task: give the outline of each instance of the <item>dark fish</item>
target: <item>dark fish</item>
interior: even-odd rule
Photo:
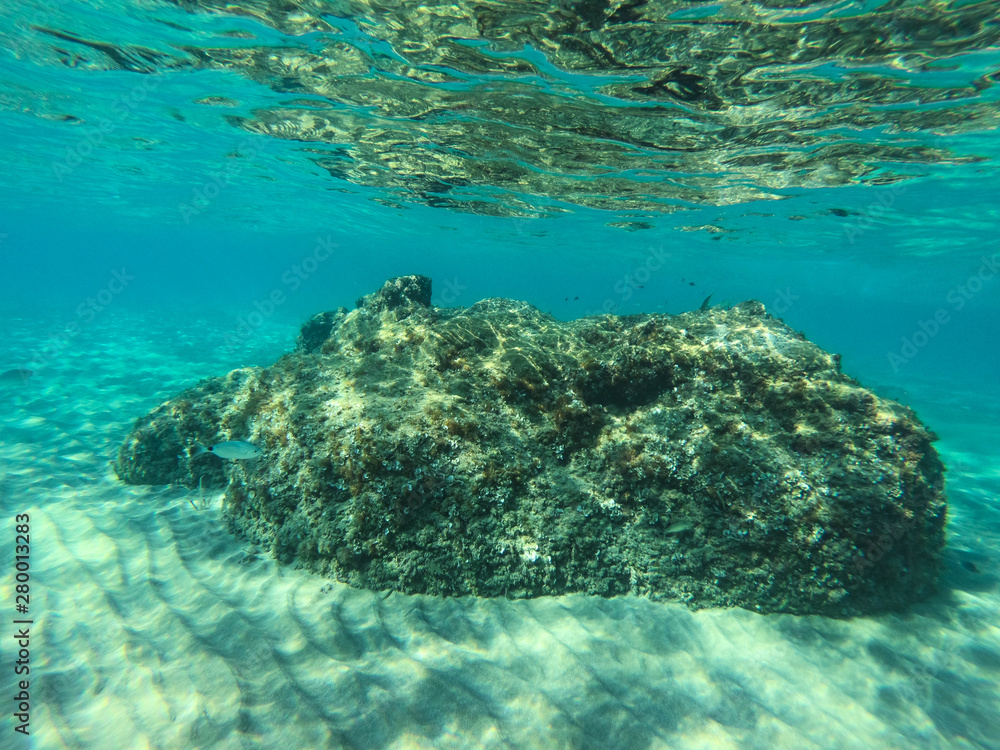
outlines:
[[[699,311],[706,311],[710,309],[710,301],[712,297],[712,293],[705,298],[705,299],[699,308]]]
[[[34,373],[32,370],[23,368],[14,368],[0,373],[0,382],[7,383],[20,382],[25,383],[32,377]]]
[[[974,573],[978,573],[979,571],[978,567],[974,563],[967,560],[962,562],[963,567],[967,570]]]

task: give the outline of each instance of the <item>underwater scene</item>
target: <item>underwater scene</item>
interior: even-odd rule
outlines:
[[[59,749],[478,748],[643,749],[1000,748],[1000,2],[967,0],[617,0],[415,3],[396,0],[6,0],[0,21],[0,748]]]

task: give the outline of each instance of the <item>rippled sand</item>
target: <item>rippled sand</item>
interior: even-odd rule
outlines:
[[[1000,629],[998,471],[988,452],[999,436],[970,413],[965,429],[983,431],[974,441],[942,441],[952,504],[945,594],[905,615],[844,621],[724,610],[700,611],[628,597],[609,600],[578,595],[522,601],[438,598],[362,591],[278,565],[224,531],[217,493],[126,486],[116,480],[108,462],[133,418],[186,384],[243,363],[237,355],[216,349],[198,359],[199,324],[137,332],[135,317],[108,314],[25,385],[0,389],[0,501],[4,522],[0,589],[5,603],[12,600],[13,515],[30,513],[32,552],[31,734],[37,748],[268,748],[319,747],[396,748],[803,748],[996,747],[1000,715]],[[14,367],[46,329],[8,323],[2,361]],[[5,610],[0,632],[4,645],[0,690],[13,696],[10,612]],[[14,734],[8,699],[0,726],[6,747],[29,746]],[[266,362],[273,342],[259,341]]]

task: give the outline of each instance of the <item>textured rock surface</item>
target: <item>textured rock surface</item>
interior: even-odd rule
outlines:
[[[205,381],[139,419],[118,453],[116,472],[129,483],[227,486],[225,506],[231,529],[269,547],[275,556],[361,587],[441,594],[522,597],[580,591],[608,596],[631,592],[703,606],[741,606],[764,611],[849,615],[897,609],[933,591],[944,540],[943,469],[927,432],[907,407],[879,398],[839,371],[838,359],[805,340],[753,302],[677,315],[599,316],[562,323],[523,302],[490,298],[463,310],[431,307],[429,278],[412,276],[393,279],[356,308],[319,314],[303,326],[296,350],[266,369],[250,368]],[[246,463],[185,455],[190,441],[211,442],[248,439],[266,450],[263,458]]]

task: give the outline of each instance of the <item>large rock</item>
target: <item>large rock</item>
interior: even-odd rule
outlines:
[[[248,368],[200,383],[138,420],[116,458],[119,477],[131,483],[226,486],[225,513],[231,529],[267,546],[275,556],[360,587],[438,594],[523,597],[576,592],[610,595],[631,592],[703,606],[740,606],[766,611],[847,615],[896,609],[931,593],[940,565],[946,511],[942,468],[928,433],[905,406],[879,398],[839,371],[839,361],[767,314],[757,301],[677,315],[599,316],[562,323],[523,302],[490,298],[463,310],[431,307],[429,278],[412,276],[394,279],[350,310],[320,314],[304,325],[297,349],[266,369]],[[251,462],[225,462],[213,456],[186,457],[192,440],[208,444],[229,439],[250,440],[264,449],[264,457]]]

